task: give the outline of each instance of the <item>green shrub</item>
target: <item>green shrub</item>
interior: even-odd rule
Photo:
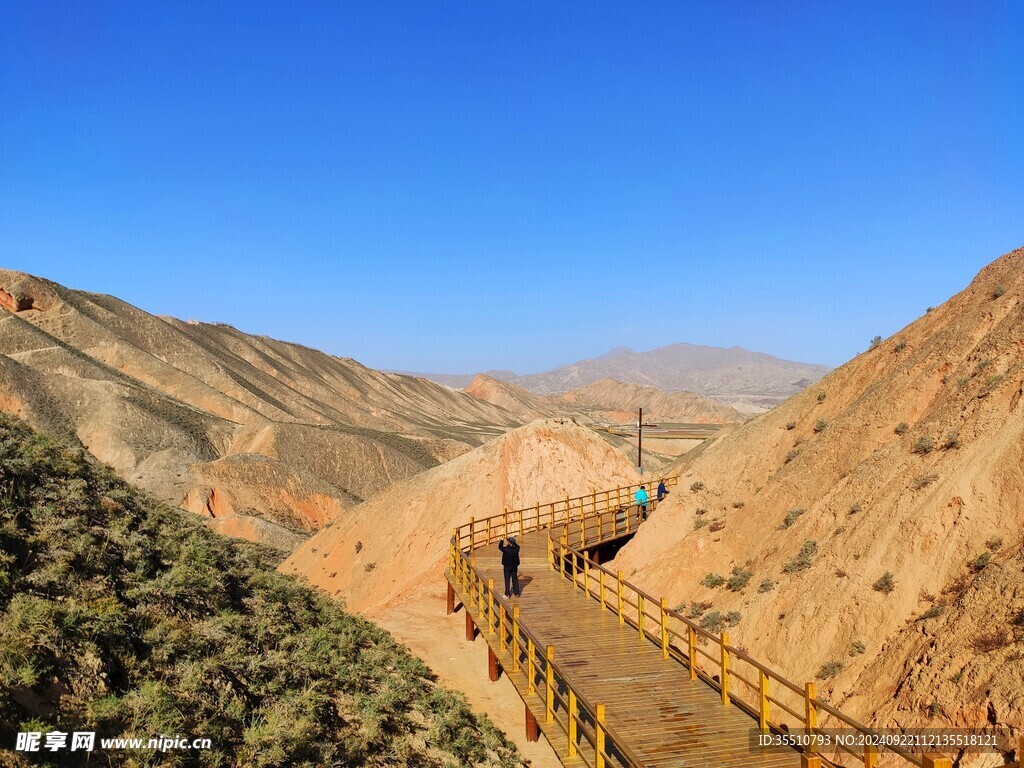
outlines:
[[[920,615],[919,620],[926,620],[940,616],[945,612],[945,606],[942,604],[936,604],[931,606]]]
[[[862,506],[860,501],[856,501],[851,505],[849,509],[848,514],[853,515],[858,513],[862,510]]]
[[[707,611],[711,608],[713,604],[707,601],[703,601],[699,602],[693,602],[687,614],[687,617],[694,620],[698,619]]]
[[[734,509],[741,509],[745,506],[745,502],[741,501],[735,501],[731,504]]]
[[[926,435],[924,436],[920,436],[913,447],[913,452],[924,455],[933,451],[935,446],[934,441],[931,437]]]
[[[775,582],[769,578],[764,578],[760,583],[758,589],[758,593],[765,593],[769,592],[773,590],[775,586]]]
[[[724,577],[716,573],[707,573],[700,583],[704,586],[710,588],[717,588],[725,584],[726,580]]]
[[[182,751],[142,761],[128,752],[103,754],[103,765],[316,766],[322,765],[511,766],[520,764],[514,750],[488,721],[471,713],[463,697],[439,686],[426,666],[375,625],[345,612],[330,598],[277,571],[280,554],[261,546],[217,536],[194,516],[154,502],[84,456],[80,448],[63,445],[33,433],[19,422],[0,416],[0,554],[0,610],[0,744],[12,744],[17,730],[94,730],[109,738],[163,734],[195,734],[213,738],[214,751]],[[84,767],[89,753],[61,752],[61,766]]]
[[[786,424],[785,428],[790,431],[794,429],[795,429],[796,423],[795,421],[791,421]]]
[[[859,640],[856,640],[851,643],[849,650],[849,656],[853,657],[864,654],[866,651],[866,646],[864,642]]]
[[[690,489],[692,492],[696,493],[704,489],[705,485],[702,481],[698,480],[691,484]]]
[[[905,422],[900,422],[894,429],[894,433],[898,435],[904,435],[908,430],[908,424]]]
[[[780,530],[789,528],[795,523],[798,518],[804,514],[806,510],[801,508],[794,508],[789,510],[780,526]]]
[[[996,552],[1002,547],[1003,541],[1002,537],[995,536],[986,541],[986,548],[992,552]]]
[[[905,341],[898,341],[894,347],[894,352],[897,353],[902,352],[907,346]]]
[[[944,436],[941,447],[944,450],[956,449],[962,446],[959,440],[958,432],[954,430],[950,430]]]
[[[893,575],[891,572],[886,571],[871,587],[876,591],[887,594],[892,592],[895,588],[895,583]]]
[[[813,563],[813,559],[819,549],[816,540],[806,540],[803,544],[798,554],[783,567],[783,573],[792,573],[808,569]]]
[[[817,679],[829,679],[834,677],[841,672],[845,665],[840,661],[836,660],[832,660],[823,664],[819,669],[816,675]]]
[[[694,518],[693,525],[694,530],[698,530],[703,528],[708,525],[708,521],[706,517],[698,515]]]
[[[813,428],[814,433],[819,433],[826,429],[828,425],[827,421],[823,419],[818,419]]]
[[[726,627],[726,618],[720,611],[711,611],[703,615],[699,623],[700,627],[710,632],[717,634],[721,633]]]
[[[978,556],[978,557],[969,564],[971,570],[977,573],[985,569],[989,564],[993,555],[990,551],[986,551]]]
[[[751,571],[743,567],[737,566],[734,567],[726,584],[727,588],[731,591],[737,592],[746,587],[753,575]]]
[[[793,460],[800,455],[800,450],[796,449],[792,449],[787,452],[784,463],[788,464]]]
[[[912,482],[911,486],[913,490],[921,490],[939,479],[938,474],[929,473],[916,476]]]
[[[820,403],[824,402],[826,398],[826,394],[824,391],[820,391],[817,395],[816,399],[818,403]]]
[[[869,349],[873,350],[880,346],[882,342],[882,338],[880,335],[876,335],[876,336],[872,338],[870,342]]]
[[[998,298],[1004,295],[1005,291],[1005,287],[1001,284],[998,284],[993,290],[992,294],[992,298]]]

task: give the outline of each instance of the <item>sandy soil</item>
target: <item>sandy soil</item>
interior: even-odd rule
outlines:
[[[450,616],[445,615],[446,581],[434,580],[424,585],[420,593],[401,603],[367,616],[408,646],[414,654],[424,660],[443,683],[464,693],[474,711],[487,714],[517,747],[529,764],[538,768],[560,768],[561,764],[554,751],[544,737],[535,743],[528,743],[525,736],[524,704],[512,684],[504,675],[496,683],[489,682],[487,675],[487,644],[481,637],[471,643],[465,640],[464,615],[461,610]]]

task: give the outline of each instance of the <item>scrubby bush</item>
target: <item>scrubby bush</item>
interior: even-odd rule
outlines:
[[[735,566],[732,571],[726,585],[729,590],[738,592],[746,587],[753,575],[751,571],[746,568],[739,566]]]
[[[723,585],[727,580],[721,575],[713,572],[705,575],[700,583],[704,586],[710,588],[717,588]]]
[[[941,446],[943,450],[947,450],[959,448],[961,445],[959,439],[958,431],[950,430],[944,436]]]
[[[986,551],[978,556],[976,559],[970,562],[969,567],[973,572],[978,573],[985,569],[989,564],[991,560],[992,554],[990,551]]]
[[[723,520],[715,520],[710,523],[709,531],[714,533],[723,530],[726,526],[726,522]]]
[[[930,436],[924,435],[918,438],[913,448],[913,452],[924,455],[933,451],[935,446],[934,441]]]
[[[784,463],[788,464],[800,455],[800,450],[794,448],[788,451],[786,455]]]
[[[787,422],[786,427],[785,425],[786,430],[791,430],[795,429],[796,423],[795,421],[789,421],[791,422]]]
[[[852,515],[856,514],[860,512],[862,508],[861,502],[857,501],[850,505],[849,509],[848,514]]]
[[[887,594],[892,592],[895,588],[895,583],[893,575],[891,572],[886,571],[871,587],[876,591]]]
[[[713,603],[706,601],[701,601],[692,603],[686,617],[694,620],[698,619],[707,611],[712,607]]]
[[[926,487],[939,479],[938,475],[931,473],[926,473],[915,477],[911,485],[912,489],[916,491]]]
[[[708,525],[708,521],[706,517],[698,515],[694,518],[693,525],[694,530],[700,530]]]
[[[848,654],[852,657],[864,654],[866,651],[866,646],[864,642],[859,640],[856,640],[851,643]]]
[[[894,352],[898,353],[903,351],[907,346],[905,341],[900,341],[895,344],[894,348]]]
[[[908,430],[908,424],[905,422],[900,422],[894,429],[894,433],[898,435],[904,435]]]
[[[780,529],[786,529],[792,526],[800,516],[804,514],[806,510],[801,508],[794,508],[789,510],[788,510],[784,519],[780,526]]]
[[[5,417],[0,417],[0,744],[14,745],[16,731],[91,730],[110,738],[164,734],[194,734],[213,738],[214,751],[180,751],[141,762],[129,752],[102,754],[103,765],[315,766],[324,765],[510,766],[519,764],[515,751],[487,721],[472,714],[462,696],[439,687],[426,667],[379,628],[346,612],[326,596],[277,571],[281,555],[264,547],[217,536],[192,515],[155,503],[88,459],[80,448],[56,443]],[[83,767],[90,753],[65,751],[59,756],[61,766]]]
[[[873,350],[880,346],[882,342],[882,338],[880,335],[876,335],[871,339],[869,348]]]
[[[775,586],[775,582],[769,578],[764,578],[760,583],[758,589],[758,593],[765,593],[769,592],[773,590]]]
[[[691,484],[690,489],[692,492],[696,493],[704,489],[705,486],[703,482],[698,480]]]
[[[735,501],[731,504],[734,509],[741,509],[745,506],[745,502],[741,501]]]
[[[699,623],[700,627],[710,632],[717,634],[722,632],[726,627],[726,618],[720,611],[710,611],[702,616]]]
[[[975,651],[979,653],[986,653],[998,650],[1008,645],[1012,642],[1012,638],[1008,637],[1003,631],[997,629],[986,633],[981,634],[975,637],[972,642],[972,646]]]
[[[992,298],[998,298],[1004,295],[1005,291],[1005,287],[1002,284],[998,284],[993,290],[992,294]]]
[[[995,536],[986,541],[986,548],[992,552],[996,552],[1002,547],[1003,541],[1002,537]]]
[[[813,540],[805,540],[799,552],[793,559],[786,563],[783,569],[783,573],[792,573],[808,569],[813,563],[813,558],[817,554],[818,548],[817,541]]]
[[[827,421],[823,419],[818,419],[813,428],[814,433],[819,433],[826,429],[828,425]]]
[[[927,610],[923,612],[919,618],[919,620],[928,620],[943,615],[946,606],[940,603],[930,606]]]
[[[819,669],[816,675],[818,679],[826,680],[834,677],[841,672],[845,665],[840,661],[836,660],[832,660],[823,664]]]
[[[818,403],[820,403],[824,402],[826,398],[826,394],[824,391],[820,391],[817,395],[816,399]]]

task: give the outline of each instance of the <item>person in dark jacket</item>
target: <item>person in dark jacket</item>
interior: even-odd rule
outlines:
[[[520,587],[518,577],[518,569],[520,562],[520,547],[513,535],[500,541],[498,547],[502,554],[502,562],[504,573],[504,594],[507,599],[513,595],[520,597]]]
[[[656,497],[659,502],[663,500],[663,499],[668,493],[664,480],[659,482]]]

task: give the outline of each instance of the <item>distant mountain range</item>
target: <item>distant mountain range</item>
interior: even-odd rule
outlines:
[[[640,353],[621,346],[597,358],[583,360],[545,372],[520,376],[511,371],[501,370],[485,372],[492,378],[512,383],[538,395],[557,394],[587,386],[604,378],[656,388],[667,392],[690,391],[749,412],[764,410],[779,403],[820,379],[831,370],[828,366],[789,361],[738,347],[722,348],[679,343]],[[471,383],[475,375],[421,374],[414,375],[461,390]]]

